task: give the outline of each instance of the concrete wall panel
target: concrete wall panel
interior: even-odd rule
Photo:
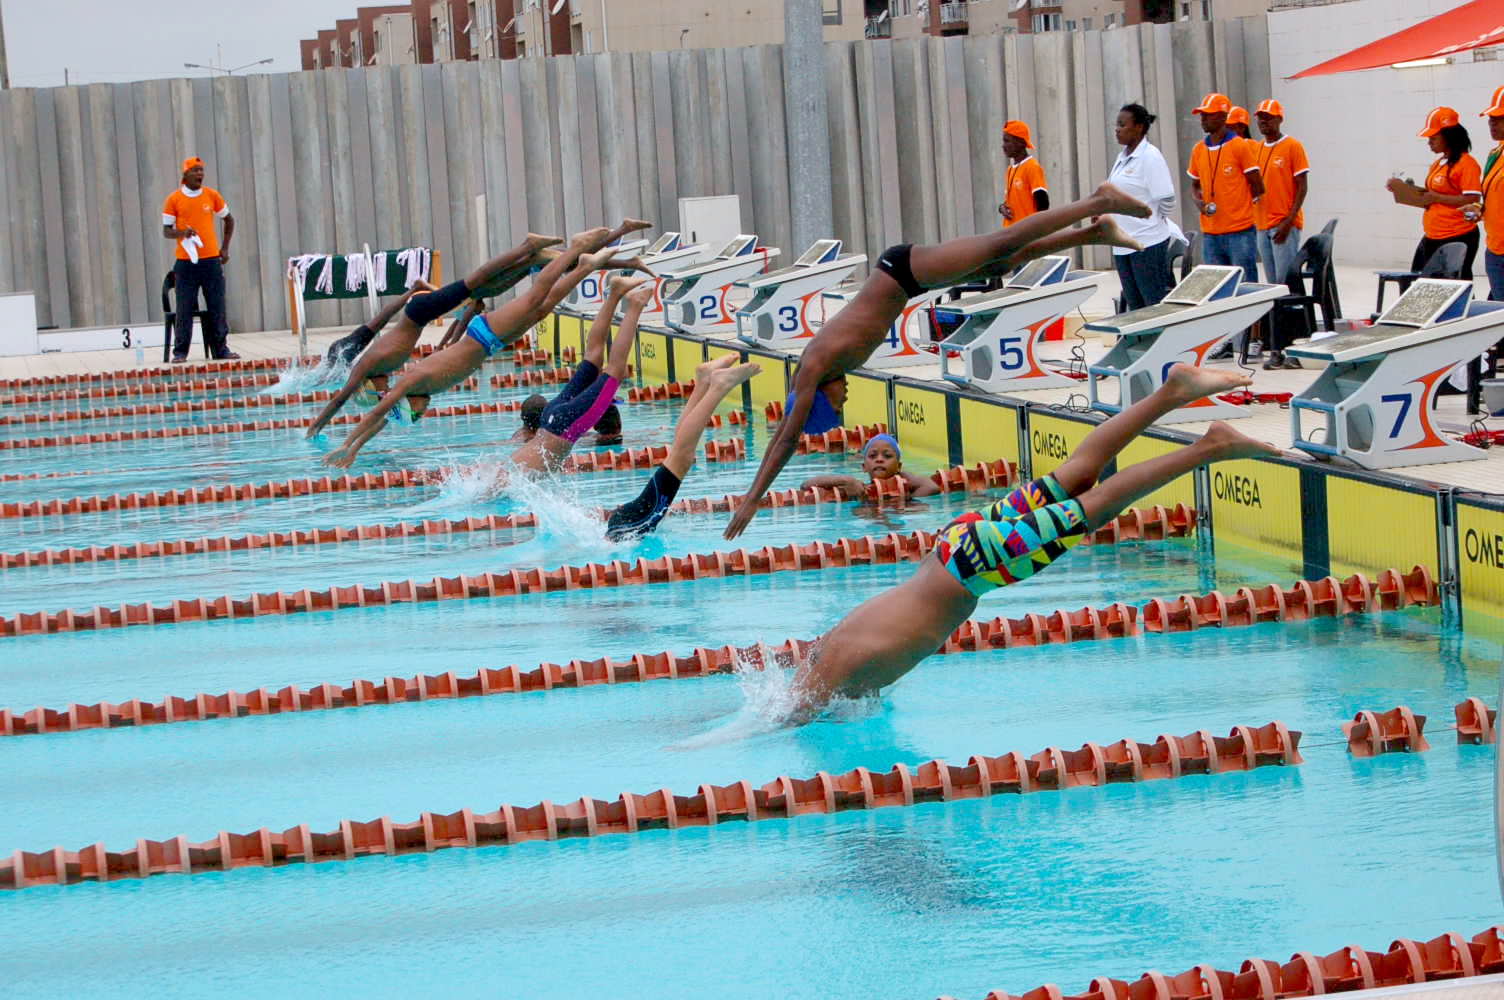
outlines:
[[[95,298],[94,219],[88,208],[88,191],[91,186],[87,171],[80,87],[66,87],[53,90],[60,199],[60,215],[54,217],[50,243],[61,243],[65,259],[58,262],[58,269],[63,275],[70,320],[67,325],[83,325],[93,322],[93,302]],[[79,259],[72,259],[81,248],[91,248]]]
[[[1001,35],[966,37],[964,50],[969,144],[966,155],[970,158],[972,185],[971,224],[973,232],[981,233],[998,228],[1001,222],[997,207],[1002,202],[1005,173],[1001,145],[1001,132],[1004,121],[1003,48]]]
[[[846,238],[846,250],[874,255],[867,242],[864,214],[862,176],[862,158],[854,65],[854,50],[857,43],[836,43],[825,46],[827,113],[833,125],[827,129],[830,145],[832,204],[832,218],[835,231]]]
[[[36,90],[34,106],[35,137],[40,175],[40,203],[44,218],[48,221],[43,240],[34,245],[38,256],[45,258],[45,274],[49,324],[58,327],[73,326],[69,296],[68,263],[69,247],[57,234],[54,221],[63,217],[63,193],[56,107],[57,94],[70,88]],[[42,308],[40,297],[38,301],[39,323]]]

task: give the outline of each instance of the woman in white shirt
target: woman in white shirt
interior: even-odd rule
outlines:
[[[1176,190],[1170,170],[1161,152],[1146,139],[1147,131],[1157,117],[1137,103],[1123,106],[1116,119],[1115,136],[1123,149],[1111,170],[1109,182],[1150,206],[1153,214],[1144,219],[1113,216],[1118,225],[1145,248],[1141,252],[1114,247],[1114,263],[1121,280],[1126,309],[1132,310],[1159,303],[1174,285],[1168,254],[1171,239],[1180,233],[1169,218],[1175,208]]]

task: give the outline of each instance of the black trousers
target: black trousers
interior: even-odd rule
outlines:
[[[173,357],[186,357],[191,346],[193,318],[198,310],[199,292],[203,292],[204,306],[209,318],[202,331],[211,356],[218,358],[229,353],[227,342],[228,326],[225,310],[225,281],[222,261],[216,257],[202,260],[196,263],[186,260],[177,260],[174,265],[176,306]]]
[[[1473,281],[1473,267],[1479,247],[1480,239],[1480,231],[1476,227],[1463,235],[1438,241],[1424,236],[1419,243],[1412,260],[1411,270],[1417,272],[1423,270],[1426,264],[1440,247],[1449,243],[1462,243],[1466,250],[1462,270],[1459,276],[1461,280]]]

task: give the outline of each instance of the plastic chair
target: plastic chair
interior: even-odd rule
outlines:
[[[1319,329],[1335,330],[1340,313],[1336,302],[1335,275],[1331,249],[1334,238],[1326,230],[1308,238],[1292,261],[1283,279],[1290,293],[1273,302],[1270,320],[1273,330],[1271,349],[1282,350],[1296,339],[1309,336]],[[1317,312],[1319,307],[1322,319],[1318,327]]]
[[[161,287],[161,302],[164,318],[164,339],[162,360],[165,364],[169,361],[173,345],[176,313],[175,304],[175,272],[167,271]],[[207,310],[197,310],[194,314],[200,322],[200,330],[207,330],[207,324],[212,321]],[[212,357],[209,344],[206,336],[202,336],[204,354],[207,359]],[[191,305],[197,306],[197,301]]]
[[[1421,277],[1440,278],[1459,278],[1466,255],[1466,248],[1463,244],[1454,242],[1441,245],[1430,257],[1421,271],[1379,271],[1376,310],[1372,318],[1376,319],[1383,313],[1386,287],[1393,282],[1402,296],[1416,279]]]

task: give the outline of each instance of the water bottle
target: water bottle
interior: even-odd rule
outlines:
[[[135,364],[139,367],[145,365],[145,353],[144,346],[138,341],[135,345]]]

